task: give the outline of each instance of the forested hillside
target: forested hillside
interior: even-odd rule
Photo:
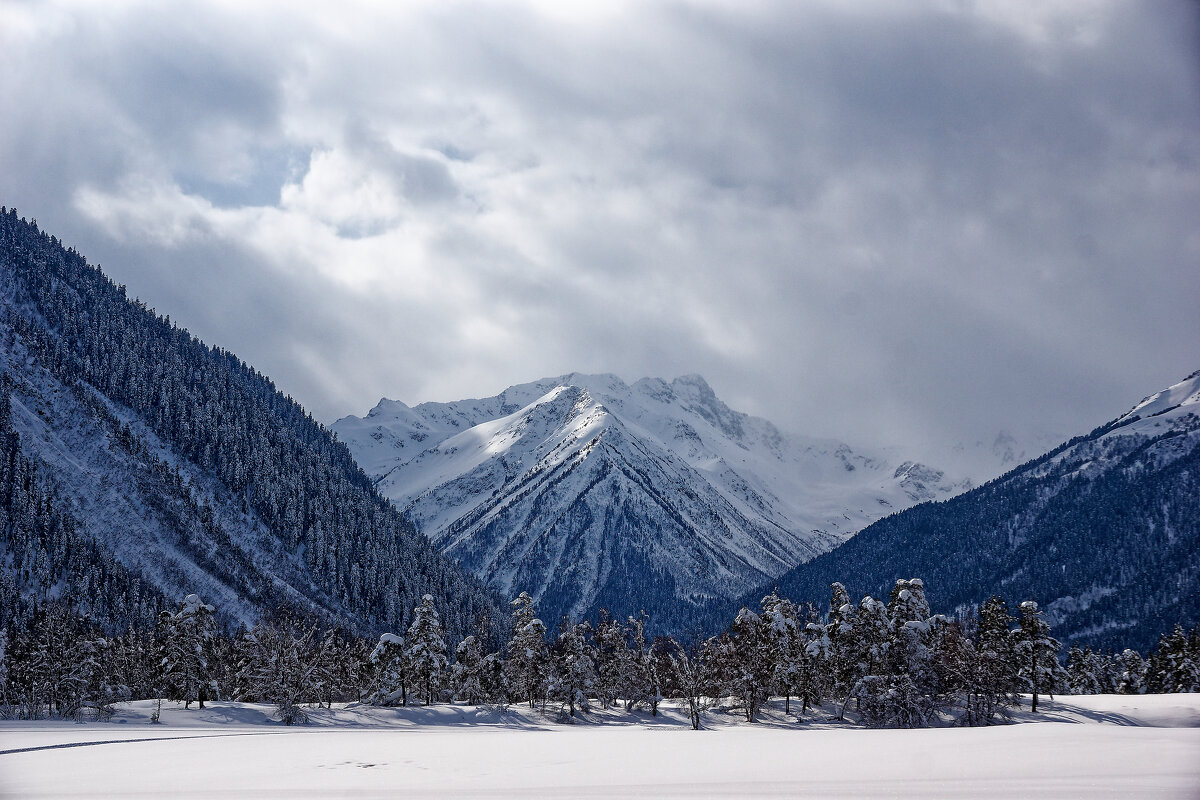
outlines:
[[[264,609],[284,605],[365,631],[402,625],[423,594],[433,594],[451,632],[473,630],[479,616],[495,616],[495,597],[436,551],[371,485],[346,448],[271,381],[232,354],[207,345],[133,299],[84,258],[6,208],[0,217],[0,366],[3,376],[3,508],[0,512],[4,611],[20,613],[24,603],[61,599],[93,612],[114,627],[151,615],[164,598],[199,590],[216,603],[227,623],[252,621]]]
[[[780,592],[798,600],[820,600],[834,580],[844,580],[850,590],[882,596],[899,576],[922,575],[931,581],[931,599],[943,607],[962,608],[980,603],[992,594],[1035,599],[1043,605],[1063,640],[1108,648],[1150,648],[1158,634],[1178,623],[1193,627],[1200,616],[1200,372],[1146,399],[1130,412],[977,489],[947,501],[924,504],[879,521],[837,549],[795,569],[777,581]]]

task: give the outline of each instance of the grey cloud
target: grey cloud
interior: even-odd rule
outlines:
[[[982,17],[924,7],[849,11],[826,4],[780,3],[746,11],[730,6],[654,3],[591,24],[560,22],[519,6],[438,6],[340,18],[332,34],[318,14],[247,20],[230,11],[199,9],[183,24],[149,6],[113,13],[80,6],[76,29],[12,45],[0,59],[3,105],[20,111],[0,124],[0,201],[33,215],[161,310],[262,368],[325,420],[366,410],[383,394],[411,402],[486,394],[522,380],[577,370],[617,372],[627,379],[701,372],[729,402],[809,433],[920,445],[994,436],[997,429],[1040,426],[1068,434],[1092,427],[1148,392],[1198,367],[1200,272],[1200,84],[1195,9],[1184,4],[1116,5],[1099,24],[1096,42],[1031,41]],[[310,155],[336,150],[386,184],[407,206],[339,227],[344,238],[280,264],[254,215],[310,171]],[[120,196],[132,176],[204,198],[184,240],[167,246],[125,224],[89,218],[74,201],[82,186]],[[332,276],[323,259],[368,261],[363,286]],[[285,210],[297,237],[325,224]]]

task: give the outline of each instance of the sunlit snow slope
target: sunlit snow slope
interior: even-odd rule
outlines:
[[[856,452],[841,442],[785,435],[767,421],[730,410],[700,376],[641,380],[629,386],[614,376],[572,374],[511,387],[493,398],[409,406],[385,399],[364,418],[346,417],[332,426],[384,494],[405,510],[437,546],[504,592],[530,591],[549,620],[562,613],[586,614],[604,606],[618,614],[645,609],[667,626],[685,622],[689,607],[717,597],[731,597],[838,544],[874,520],[920,501],[948,495],[957,489],[937,469]]]

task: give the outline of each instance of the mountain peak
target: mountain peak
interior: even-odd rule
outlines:
[[[1181,413],[1195,413],[1200,411],[1200,369],[1183,380],[1145,398],[1124,415],[1115,421],[1118,426],[1165,415],[1178,410]]]
[[[954,490],[939,471],[911,464],[899,471],[885,456],[859,454],[839,442],[785,436],[769,422],[730,409],[700,375],[641,379],[630,386],[614,375],[568,374],[509,387],[495,397],[397,408],[395,417],[346,418],[334,427],[385,496],[404,509],[436,546],[503,592],[530,591],[546,617],[591,614],[603,605],[618,615],[643,609],[662,618],[687,616],[684,609],[716,597],[729,597],[833,546],[884,514]]]

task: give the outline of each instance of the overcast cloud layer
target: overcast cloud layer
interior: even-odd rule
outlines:
[[[992,438],[998,429],[1083,432],[1200,366],[1200,31],[1193,5],[1064,2],[804,3],[599,3],[583,14],[562,3],[255,4],[0,3],[0,200],[58,235],[163,314],[251,362],[325,421],[368,410],[382,395],[410,402],[490,395],[507,385],[570,371],[613,372],[627,379],[701,372],[728,403],[804,433],[915,446]]]

